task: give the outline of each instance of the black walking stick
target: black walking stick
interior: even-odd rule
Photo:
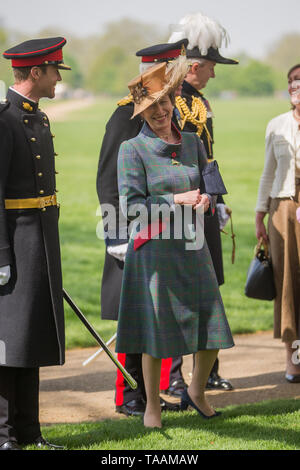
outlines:
[[[133,378],[126,370],[111,351],[109,349],[106,344],[92,326],[88,321],[80,310],[76,305],[64,288],[63,291],[63,296],[66,301],[74,312],[86,327],[88,330],[107,354],[116,366],[121,372],[125,379],[133,390],[137,388],[137,383]]]

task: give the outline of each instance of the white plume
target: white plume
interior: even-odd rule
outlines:
[[[188,39],[188,49],[193,49],[194,47],[198,47],[202,55],[206,55],[209,48],[212,47],[216,49],[221,48],[223,41],[226,48],[230,41],[227,31],[216,21],[200,13],[190,14],[185,16],[180,20],[179,25],[172,26],[173,32],[168,41],[169,43],[176,42],[184,38]]]

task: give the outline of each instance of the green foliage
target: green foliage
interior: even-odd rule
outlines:
[[[209,81],[205,91],[207,94],[207,92],[212,96],[219,96],[226,91],[231,91],[236,93],[241,96],[265,96],[272,95],[275,90],[276,79],[273,71],[271,67],[255,60],[251,60],[243,64],[237,65],[223,65],[221,64],[216,66],[216,78]]]
[[[123,95],[128,93],[127,83],[136,75],[138,74],[138,60],[133,56],[129,56],[123,48],[118,46],[113,46],[110,48],[105,50],[103,54],[96,58],[95,62],[92,64],[86,83],[88,88],[97,93],[109,94],[117,96]]]
[[[73,55],[72,55],[67,51],[66,53],[64,50],[64,63],[70,66],[72,70],[71,71],[63,72],[63,79],[64,83],[67,83],[71,85],[71,87],[75,88],[81,88],[83,85],[83,75],[79,66],[78,62]]]

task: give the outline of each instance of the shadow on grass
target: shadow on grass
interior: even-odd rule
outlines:
[[[96,450],[115,448],[124,449],[124,445],[131,449],[173,449],[181,450],[205,448],[205,443],[212,438],[206,436],[212,432],[214,441],[227,440],[221,448],[235,449],[235,443],[241,440],[252,449],[256,440],[260,448],[272,449],[285,448],[299,449],[299,429],[297,430],[295,417],[291,418],[292,424],[289,425],[288,415],[300,410],[300,401],[292,400],[278,400],[246,405],[227,407],[221,416],[215,419],[208,421],[201,419],[195,412],[163,413],[163,430],[145,429],[140,418],[129,418],[125,420],[115,421],[108,420],[101,422],[54,426],[44,428],[46,436],[49,440],[53,437],[68,450],[74,449],[85,450],[91,449]],[[130,447],[125,443],[130,442]]]

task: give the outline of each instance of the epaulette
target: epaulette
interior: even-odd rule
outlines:
[[[133,98],[131,94],[130,94],[118,101],[117,105],[120,106],[124,106],[132,102],[133,102]]]
[[[6,109],[9,107],[10,103],[9,101],[5,99],[6,100],[1,100],[0,103],[0,113],[1,113]]]

